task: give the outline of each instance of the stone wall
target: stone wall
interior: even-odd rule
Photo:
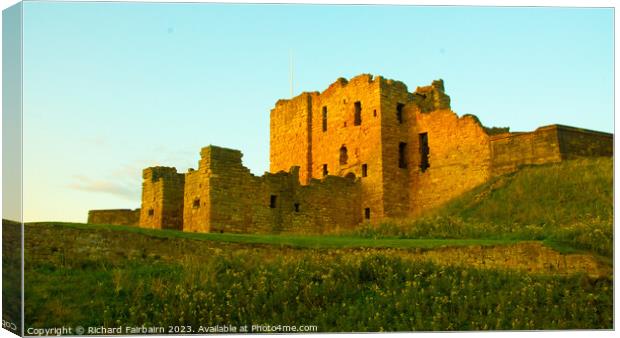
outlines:
[[[144,228],[167,229],[174,229],[181,230],[183,223],[183,210],[185,175],[178,173],[174,167],[160,167],[147,168],[143,170],[142,199],[139,226]]]
[[[413,149],[410,138],[410,130],[415,124],[415,115],[407,114],[406,105],[413,102],[413,95],[409,93],[406,85],[400,81],[384,80],[381,84],[381,143],[382,179],[383,201],[384,217],[405,217],[409,212],[410,188],[409,190],[410,174],[412,169]],[[401,160],[401,144],[405,145],[405,156]]]
[[[515,133],[508,133],[497,135],[491,137],[492,160],[493,174],[498,175],[517,170],[518,166],[559,162],[563,160],[586,156],[613,156],[613,134],[606,133],[559,125],[551,125],[538,128],[534,132]]]
[[[203,148],[201,152],[201,158],[199,162],[199,166],[197,170],[190,169],[186,175],[185,181],[184,192],[183,225],[182,230],[192,232],[203,232],[205,233],[210,231],[210,209],[211,205],[210,200],[210,173],[209,171],[211,158],[206,150],[208,148]]]
[[[559,144],[560,142],[560,152],[562,156],[562,159],[571,159],[586,156],[613,156],[613,134],[566,126],[560,125],[553,125],[557,129]]]
[[[310,131],[311,126],[313,98],[317,97],[317,93],[302,93],[294,98],[287,100],[279,100],[271,111],[270,120],[270,172],[276,172],[282,170],[287,170],[292,166],[300,166],[300,181],[306,185],[311,177],[312,158],[311,139]]]
[[[138,225],[140,217],[140,209],[130,210],[132,209],[110,209],[106,210],[90,210],[88,213],[88,217],[87,224],[101,224],[124,225]]]
[[[413,94],[413,103],[419,107],[421,112],[430,112],[435,110],[450,109],[450,97],[445,92],[444,83],[442,79],[433,81],[430,86],[418,87]]]
[[[520,165],[539,164],[558,162],[562,159],[560,151],[557,129],[552,126],[538,128],[535,132],[511,133],[500,134],[491,137],[492,165],[492,170],[494,175],[499,175],[517,170]]]
[[[450,109],[450,97],[445,94],[443,80],[434,81],[430,86],[419,87],[411,94],[403,82],[363,74],[348,80],[340,78],[321,93],[304,93],[290,100],[279,100],[271,113],[271,171],[287,170],[293,166],[300,166],[300,182],[307,184],[313,179],[329,175],[360,178],[361,194],[360,216],[374,222],[386,217],[401,217],[411,214],[412,198],[423,206],[436,204],[478,182],[478,178],[451,178],[445,183],[429,183],[422,187],[427,195],[417,196],[412,190],[412,175],[419,175],[416,166],[418,129],[416,114]],[[461,142],[460,130],[448,126],[449,133],[440,125],[444,121],[432,122],[432,118],[427,118],[423,124],[433,127],[439,152],[446,145]],[[432,176],[443,179],[439,169],[434,169]],[[438,137],[449,137],[456,141],[441,142]],[[455,182],[462,186],[454,190],[447,186]],[[468,131],[463,131],[466,145],[470,136]],[[416,109],[417,113],[403,109],[408,105]],[[461,162],[467,154],[456,154]],[[454,170],[444,171],[448,175],[454,174]],[[436,193],[428,190],[441,187]],[[482,137],[478,127],[476,136]],[[442,167],[441,162],[437,162],[437,167]]]
[[[405,108],[409,115],[414,115],[416,121],[411,127],[411,164],[410,173],[411,177],[409,187],[411,193],[410,206],[411,213],[417,214],[423,211],[440,205],[481,184],[491,177],[491,153],[489,145],[489,137],[475,117],[470,115],[459,117],[452,111],[447,109],[437,110],[427,113],[421,112],[417,106],[412,105]],[[420,135],[426,133],[428,141],[428,168],[421,170]]]
[[[241,164],[241,151],[211,146],[202,149],[199,170],[188,173],[185,189],[186,193],[183,230],[193,232],[249,233],[318,233],[339,228],[349,228],[361,222],[359,183],[351,179],[329,176],[322,180],[311,180],[308,185],[300,185],[299,167],[293,167],[287,172],[267,173],[260,177],[252,175],[248,169]],[[193,203],[198,199],[200,204]]]
[[[312,177],[318,179],[324,178],[324,167],[328,174],[342,177],[346,176],[360,178],[361,190],[361,196],[360,217],[369,216],[371,220],[377,220],[383,217],[383,181],[381,143],[381,86],[382,78],[364,74],[348,80],[339,79],[313,100],[313,115],[311,132],[312,136]],[[326,111],[325,128],[323,122],[324,112]],[[370,214],[364,213],[367,208]]]

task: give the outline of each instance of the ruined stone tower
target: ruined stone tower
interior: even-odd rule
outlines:
[[[439,79],[410,93],[404,83],[364,73],[349,80],[340,78],[322,92],[305,92],[291,99],[277,101],[270,114],[270,172],[259,177],[252,174],[242,163],[242,152],[210,145],[201,150],[198,169],[182,174],[169,167],[151,167],[143,171],[142,206],[139,219],[140,227],[175,229],[194,232],[270,233],[322,233],[343,228],[352,228],[363,222],[377,222],[387,217],[408,217],[438,206],[485,182],[493,176],[513,171],[524,165],[551,163],[582,156],[613,156],[613,134],[557,125],[543,126],[532,132],[508,132],[508,128],[487,128],[473,115],[458,116],[450,109],[450,97],[446,95],[443,81]],[[100,210],[91,212],[89,220],[125,224],[135,218],[136,210]]]
[[[159,229],[171,229],[182,230],[183,226],[183,209],[184,187],[185,175],[177,172],[176,168],[170,167],[151,167],[143,170],[142,201],[140,212],[139,227]]]
[[[431,86],[418,88],[414,93],[408,92],[406,85],[401,82],[368,75],[360,75],[348,81],[340,78],[322,93],[304,93],[290,100],[280,100],[271,112],[270,167],[271,172],[286,169],[293,165],[300,165],[300,179],[303,184],[314,178],[320,178],[328,174],[360,178],[362,190],[362,207],[364,218],[374,220],[386,217],[397,217],[409,215],[417,205],[428,204],[412,185],[444,178],[430,172],[428,166],[431,160],[438,163],[433,171],[438,173],[446,165],[439,156],[439,151],[448,147],[447,143],[458,142],[461,148],[471,153],[478,151],[488,158],[488,151],[476,149],[479,143],[489,142],[480,125],[459,120],[450,110],[450,99],[444,92],[443,80],[435,81]],[[452,177],[449,190],[462,190],[483,182],[488,176],[488,167],[459,158],[458,152],[450,155],[460,162],[459,167],[476,165],[476,177],[461,181]],[[440,118],[430,122],[421,115],[432,112]],[[430,128],[436,133],[434,138],[428,138]],[[428,148],[433,148],[432,156]]]
[[[504,133],[492,136],[474,115],[457,116],[450,108],[450,97],[446,95],[443,81],[439,80],[409,93],[405,83],[364,74],[348,80],[340,78],[323,92],[303,93],[289,100],[279,100],[271,112],[270,171],[274,172],[296,166],[300,166],[300,179],[303,184],[326,175],[359,177],[361,186],[361,208],[365,219],[378,220],[387,217],[400,217],[417,214],[424,210],[437,206],[488,180],[491,176],[516,169],[519,165],[555,162],[574,156],[612,156],[612,135],[603,133],[556,125],[545,127],[530,133]]]

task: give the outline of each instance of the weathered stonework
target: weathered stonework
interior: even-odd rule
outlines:
[[[429,113],[422,113],[416,110],[416,106],[412,105],[415,122],[411,127],[411,143],[413,148],[409,187],[411,194],[409,209],[412,214],[418,214],[430,208],[438,206],[483,183],[491,177],[489,139],[482,126],[471,116],[458,117],[452,110],[436,110]],[[429,154],[428,159],[429,167],[423,171],[420,166],[421,160],[419,136],[422,132],[428,134]]]
[[[202,149],[198,170],[188,172],[185,184],[184,231],[195,232],[260,233],[319,233],[341,227],[352,227],[361,222],[359,215],[359,183],[351,179],[333,176],[329,176],[322,180],[313,180],[303,187],[300,183],[299,167],[290,168],[289,172],[267,173],[260,177],[254,176],[241,162],[241,151],[211,146]]]
[[[142,203],[139,226],[144,228],[161,229],[171,229],[182,230],[183,220],[183,208],[185,175],[177,173],[176,168],[168,167],[151,167],[143,170]]]
[[[492,167],[493,174],[497,175],[517,170],[519,166],[526,165],[550,163],[586,156],[613,156],[613,139],[611,134],[560,125],[551,125],[538,128],[532,132],[499,134],[491,137]]]
[[[296,165],[302,168],[301,182],[305,184],[311,179],[323,177],[325,167],[330,174],[341,176],[354,175],[361,178],[361,208],[364,218],[370,208],[370,221],[375,221],[388,217],[404,217],[413,215],[438,206],[483,183],[493,176],[516,170],[522,165],[550,163],[581,156],[612,156],[613,135],[558,125],[543,127],[531,133],[501,133],[505,128],[485,128],[474,115],[457,116],[450,108],[450,98],[445,92],[443,80],[436,80],[429,86],[419,87],[413,92],[408,92],[406,85],[401,82],[364,74],[348,80],[340,78],[321,93],[304,93],[290,100],[279,100],[271,114],[271,171],[284,170]],[[346,161],[341,161],[341,150],[346,147]]]
[[[101,224],[124,225],[128,225],[137,226],[139,222],[140,214],[140,209],[130,210],[132,209],[110,209],[106,210],[89,210],[87,224]]]
[[[435,80],[430,86],[418,87],[411,93],[403,82],[363,74],[348,80],[340,78],[322,92],[305,92],[291,99],[277,101],[270,115],[270,173],[257,177],[241,164],[241,151],[211,146],[202,149],[198,168],[183,175],[168,167],[145,168],[140,219],[140,227],[177,229],[194,232],[275,233],[320,233],[340,228],[349,228],[365,221],[377,222],[387,217],[408,217],[436,207],[487,181],[490,177],[513,171],[524,165],[551,163],[583,156],[613,156],[613,134],[604,133],[558,125],[544,126],[532,132],[509,133],[507,128],[487,128],[473,115],[459,116],[450,109],[451,98],[445,93],[444,80]]]

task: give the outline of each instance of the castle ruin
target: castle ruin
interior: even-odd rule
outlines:
[[[485,128],[474,115],[457,116],[450,108],[450,97],[445,93],[443,80],[439,80],[410,92],[403,82],[363,74],[349,80],[339,79],[322,92],[305,92],[289,100],[279,100],[270,113],[270,172],[258,177],[241,164],[241,151],[211,146],[202,149],[198,169],[183,174],[170,167],[151,167],[143,170],[142,204],[136,224],[144,228],[171,229],[194,232],[257,233],[322,233],[330,230],[353,228],[362,222],[376,222],[382,219],[414,216],[441,205],[496,176],[517,170],[522,165],[551,163],[584,156],[613,156],[613,134],[559,125],[541,127],[532,132],[511,132],[501,128]],[[89,213],[89,223],[101,213],[108,224],[120,224],[110,217],[116,210],[94,210]],[[138,211],[118,210],[119,219],[127,219],[129,213]]]

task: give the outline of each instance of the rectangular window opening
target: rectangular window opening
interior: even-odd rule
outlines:
[[[354,104],[355,108],[354,119],[354,125],[357,126],[361,125],[362,120],[361,115],[361,109],[362,109],[360,101],[356,101]]]
[[[419,141],[420,163],[420,169],[423,173],[424,172],[430,167],[429,159],[429,155],[428,134],[426,133],[420,133],[419,136]]]
[[[370,208],[365,208],[364,213],[364,215],[365,219],[369,220],[370,218]]]
[[[298,203],[294,203],[294,208],[295,212],[299,212],[300,210],[300,204]]]
[[[339,161],[340,165],[346,165],[348,160],[348,152],[346,146],[343,145],[340,149],[339,154]]]
[[[193,204],[193,208],[195,209],[200,207],[200,200],[201,199],[198,198],[194,199]]]
[[[399,124],[402,124],[403,122],[403,112],[404,104],[400,103],[398,103],[397,106],[397,119]]]
[[[328,174],[328,168],[327,164],[323,164],[322,170],[323,172],[323,177],[327,176]]]
[[[322,131],[325,132],[327,131],[327,107],[325,106],[323,106],[322,111]]]
[[[148,210],[148,216],[154,216],[154,208],[153,210],[152,208]]]
[[[407,144],[403,142],[400,142],[399,145],[399,157],[398,161],[399,168],[407,168],[407,160],[406,156],[407,152]]]
[[[277,196],[275,195],[271,195],[270,198],[270,208],[276,208]]]
[[[362,164],[362,177],[367,177],[367,171],[368,167],[367,164]]]

